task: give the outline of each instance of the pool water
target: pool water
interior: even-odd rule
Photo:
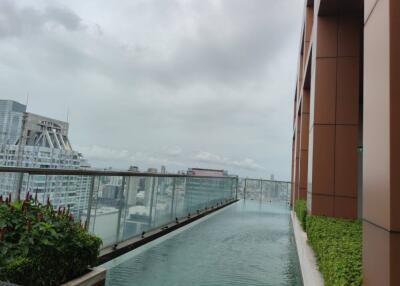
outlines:
[[[108,269],[106,284],[111,286],[134,285],[142,286],[185,285],[201,286],[209,285],[222,286],[227,285],[231,286],[240,285],[254,286],[259,285],[302,285],[297,254],[291,225],[289,208],[285,203],[261,203],[253,201],[240,201],[208,217],[197,223],[166,238],[133,251],[105,265]]]

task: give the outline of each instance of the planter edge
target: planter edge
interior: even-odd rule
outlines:
[[[106,269],[101,267],[96,267],[91,269],[91,271],[81,276],[63,284],[60,286],[100,286],[105,285],[106,273]]]

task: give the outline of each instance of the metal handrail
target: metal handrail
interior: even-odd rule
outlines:
[[[43,168],[20,167],[4,166],[0,166],[0,173],[26,173],[32,175],[64,175],[87,176],[121,176],[144,177],[164,177],[197,178],[216,179],[239,178],[236,176],[200,176],[180,174],[166,174],[156,173],[142,172],[120,171],[107,170],[85,169],[65,169]]]
[[[289,184],[293,182],[289,181],[283,181],[277,180],[263,179],[247,178],[243,178],[244,180],[255,181],[269,182],[278,183],[289,183]]]

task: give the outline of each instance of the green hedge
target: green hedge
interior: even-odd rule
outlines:
[[[97,237],[90,234],[78,223],[74,221],[72,214],[65,208],[54,211],[50,203],[45,206],[39,204],[28,194],[26,200],[10,203],[9,197],[4,201],[0,196],[0,280],[11,282],[22,285],[44,285],[48,286],[59,285],[83,274],[88,270],[88,266],[95,265],[101,244],[101,240]]]
[[[362,226],[360,221],[349,220],[316,216],[307,216],[307,230],[308,240],[315,252],[319,269],[323,276],[326,286],[357,286],[362,285]]]
[[[298,220],[299,218],[300,223],[304,230],[306,230],[306,226],[307,208],[306,201],[304,200],[297,200],[295,203],[295,210]]]

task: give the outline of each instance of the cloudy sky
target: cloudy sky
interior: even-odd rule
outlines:
[[[34,0],[28,1],[0,0],[0,97],[25,102],[29,93],[28,111],[63,120],[69,115],[70,137],[74,148],[83,153],[94,166],[105,167],[126,168],[130,165],[137,165],[142,169],[165,165],[170,172],[191,167],[222,168],[239,175],[253,177],[268,177],[273,173],[277,179],[290,179],[292,109],[303,0],[127,0],[121,1],[99,0],[94,1],[70,0]]]

